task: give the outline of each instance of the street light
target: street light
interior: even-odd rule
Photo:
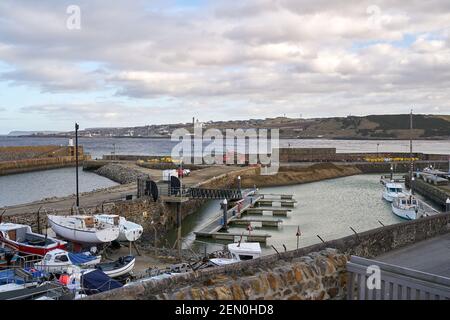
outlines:
[[[76,207],[79,208],[79,176],[78,167],[79,163],[78,150],[78,134],[79,126],[76,122],[75,124],[75,150],[76,168]]]
[[[228,205],[227,199],[224,199],[222,203],[223,215],[223,226],[226,230],[227,226],[227,214],[228,208],[227,203]]]
[[[446,203],[446,211],[449,212],[450,212],[450,198],[447,198]]]

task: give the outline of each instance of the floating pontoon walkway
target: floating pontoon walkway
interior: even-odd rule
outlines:
[[[296,201],[292,199],[292,195],[267,195],[255,193],[255,190],[247,190],[242,192],[242,200],[240,200],[240,216],[238,212],[238,204],[227,211],[227,225],[234,224],[241,225],[245,224],[247,225],[253,222],[260,223],[264,227],[277,227],[283,220],[253,218],[241,219],[242,214],[263,214],[267,212],[272,213],[272,215],[286,216],[290,209],[275,207],[253,207],[256,205],[261,203],[261,201],[266,201],[266,204],[272,205],[272,203],[279,202],[289,206],[293,207]],[[262,234],[250,232],[250,234],[244,234],[225,232],[219,232],[224,228],[223,221],[223,211],[202,226],[199,231],[194,232],[197,238],[210,238],[220,240],[238,241],[242,237],[248,241],[263,242],[264,244],[271,235],[269,234]],[[268,197],[271,199],[264,200],[264,197]]]

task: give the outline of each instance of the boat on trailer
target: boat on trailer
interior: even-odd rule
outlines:
[[[230,264],[242,261],[255,259],[261,257],[261,250],[259,242],[240,242],[238,243],[228,244],[227,248],[228,250],[228,257],[214,258],[209,260],[213,265],[218,266]]]
[[[111,225],[119,227],[119,235],[117,239],[119,241],[130,241],[132,242],[138,240],[141,236],[143,232],[143,227],[136,223],[127,220],[123,217],[118,215],[108,214],[100,214],[98,215],[94,215],[95,219],[102,222],[107,223]]]
[[[34,254],[43,256],[48,252],[55,249],[65,249],[67,242],[44,235],[32,232],[31,227],[26,225],[11,223],[0,223],[0,241],[5,246],[25,254]]]
[[[78,243],[94,244],[107,243],[116,240],[119,235],[119,226],[113,225],[100,221],[96,220],[94,216],[84,215],[59,216],[57,215],[47,215],[48,221],[53,231],[58,235],[65,239]]]

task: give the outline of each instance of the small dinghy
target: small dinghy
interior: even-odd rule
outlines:
[[[53,231],[60,236],[71,241],[78,243],[94,244],[107,243],[116,240],[119,235],[119,227],[114,225],[98,221],[92,216],[84,215],[62,216],[52,215],[47,215],[48,221]]]
[[[134,269],[135,261],[135,257],[131,256],[124,256],[113,262],[108,262],[102,263],[95,265],[95,269],[103,271],[107,275],[112,278],[115,278],[124,275],[128,274]]]
[[[139,239],[143,232],[143,227],[136,223],[126,220],[125,218],[118,215],[102,214],[94,216],[96,220],[115,226],[119,226],[119,237],[116,239],[119,241],[129,241],[133,242]]]
[[[67,242],[40,234],[32,232],[31,227],[26,225],[11,223],[0,223],[0,242],[1,242],[8,247],[25,254],[35,254],[43,256],[48,252],[55,249],[64,249],[67,243]]]
[[[36,269],[41,270],[48,272],[66,272],[70,266],[86,267],[93,266],[101,262],[101,256],[95,256],[88,253],[71,253],[64,250],[57,249],[52,251],[48,252],[41,261],[34,264]]]

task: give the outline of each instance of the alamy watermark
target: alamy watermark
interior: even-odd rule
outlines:
[[[66,25],[67,29],[72,30],[80,30],[81,28],[81,8],[77,5],[69,5],[66,10],[66,13],[69,15],[66,21]]]
[[[381,271],[378,265],[372,265],[367,267],[366,271],[366,275],[368,275],[366,282],[366,285],[369,290],[380,290],[381,288]]]
[[[210,128],[204,131],[201,125],[195,125],[193,133],[183,128],[174,130],[171,135],[171,140],[178,142],[171,151],[171,158],[177,161],[181,161],[185,164],[197,164],[220,165],[224,164],[233,165],[261,165],[261,175],[268,175],[277,174],[279,167],[279,129],[225,129],[225,136],[222,130],[214,128]]]

